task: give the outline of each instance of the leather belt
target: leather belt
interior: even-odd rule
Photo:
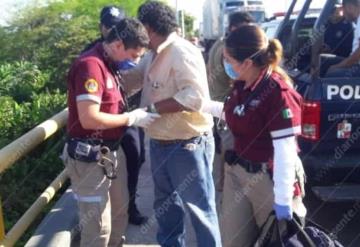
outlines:
[[[153,139],[153,140],[162,145],[167,145],[178,144],[186,141],[190,141],[192,139],[202,136],[206,136],[210,135],[210,132],[205,132],[203,133],[198,136],[193,137],[188,139],[179,139],[169,140],[165,140]]]
[[[235,151],[233,150],[227,150],[225,153],[224,158],[227,164],[231,166],[235,165],[239,165],[242,167],[249,173],[267,172],[270,173],[270,170],[267,162],[254,162],[243,158],[237,155]]]

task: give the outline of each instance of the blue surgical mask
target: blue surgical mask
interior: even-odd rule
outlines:
[[[237,80],[239,77],[239,73],[234,70],[232,65],[226,61],[224,60],[223,62],[226,74],[233,80]]]
[[[136,63],[132,62],[134,61],[128,60],[124,60],[122,61],[117,63],[117,69],[121,71],[123,71],[131,69],[135,67],[136,67]]]

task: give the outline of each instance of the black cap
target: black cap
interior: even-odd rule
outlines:
[[[119,8],[115,6],[106,6],[101,10],[100,17],[100,23],[106,27],[106,28],[110,28],[118,23],[123,19],[126,17],[125,14],[124,10]]]

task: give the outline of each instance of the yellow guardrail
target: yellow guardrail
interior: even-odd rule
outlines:
[[[42,123],[24,135],[14,141],[0,150],[0,174],[3,172],[21,158],[55,133],[60,129],[65,126],[67,119],[68,114],[68,110],[65,109],[48,120]]]
[[[68,115],[68,109],[64,109],[64,110],[37,126],[33,129],[0,150],[0,174],[13,165],[17,161],[23,157],[59,130],[65,126]],[[4,237],[4,230],[2,209],[0,204],[0,247],[8,247],[13,246],[16,242],[26,230],[39,213],[40,213],[44,206],[48,204],[55,194],[63,185],[67,178],[67,175],[65,169],[51,184],[40,196],[20,219]]]
[[[4,239],[5,235],[5,229],[3,217],[2,207],[1,198],[0,199],[0,241],[2,241]]]

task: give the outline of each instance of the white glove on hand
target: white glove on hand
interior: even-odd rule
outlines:
[[[136,126],[140,127],[145,128],[149,127],[151,123],[152,123],[156,120],[154,119],[160,118],[160,115],[156,113],[150,113],[145,111],[145,109],[136,109],[132,111],[125,113],[128,117],[128,126]]]
[[[225,114],[223,114],[224,103],[223,102],[208,100],[206,101],[204,101],[202,108],[202,112],[208,113],[215,117],[219,118],[220,119],[225,120]]]

